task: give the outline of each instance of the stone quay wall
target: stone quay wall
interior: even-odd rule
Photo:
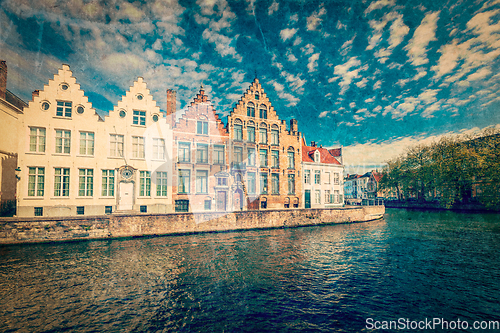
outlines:
[[[185,213],[163,214],[116,214],[99,216],[49,217],[34,217],[25,218],[17,217],[0,219],[0,244],[16,244],[105,239],[131,237],[186,234],[208,232],[221,232],[256,229],[285,228],[327,224],[364,222],[381,218],[385,212],[385,206],[347,206],[341,208],[323,209],[261,210],[224,213]]]

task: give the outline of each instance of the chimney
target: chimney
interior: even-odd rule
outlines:
[[[167,116],[173,114],[175,114],[176,110],[176,91],[169,89],[167,91],[167,106],[166,110]]]
[[[290,122],[290,132],[291,134],[295,132],[297,132],[298,128],[297,130],[297,125],[298,121],[295,119],[291,119]]]
[[[315,141],[311,141],[311,145],[310,143],[311,147],[316,147],[316,145]]]
[[[4,99],[6,98],[7,82],[7,66],[6,61],[2,60],[0,62],[0,98]]]
[[[39,90],[34,90],[32,93],[32,99],[33,101],[35,97],[39,96]]]

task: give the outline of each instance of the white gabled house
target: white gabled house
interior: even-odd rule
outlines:
[[[171,176],[172,130],[140,76],[123,98],[105,118],[98,115],[74,77],[68,65],[64,65],[41,91],[34,93],[33,99],[25,109],[19,143],[19,158],[20,178],[17,191],[18,201],[17,216],[45,216],[100,215],[117,211],[164,213],[172,211]]]
[[[302,152],[303,188],[303,201],[306,208],[327,208],[343,206],[344,205],[342,149],[327,149],[322,146],[318,147],[315,142],[311,142],[311,146],[307,146],[303,139]]]

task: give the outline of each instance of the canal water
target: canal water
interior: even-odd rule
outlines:
[[[388,209],[385,219],[366,223],[303,228],[102,241],[0,247],[0,332],[7,332],[329,332],[367,332],[397,321],[403,331],[423,322],[439,319],[450,324],[467,321],[468,326],[455,331],[474,331],[473,322],[500,321],[500,215],[412,211]],[[433,328],[451,331],[442,325]]]

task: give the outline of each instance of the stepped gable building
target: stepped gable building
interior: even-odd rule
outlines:
[[[99,215],[116,211],[167,212],[172,211],[172,195],[168,185],[171,180],[171,153],[172,131],[153,99],[142,78],[138,79],[105,119],[99,116],[74,78],[68,65],[64,65],[41,91],[35,93],[25,112],[19,139],[19,157],[20,179],[18,183],[18,216],[44,216]]]
[[[228,122],[227,126],[230,138],[230,159],[229,172],[233,177],[234,181],[232,189],[235,202],[241,202],[241,209],[275,209],[304,207],[301,201],[302,195],[302,185],[299,179],[301,171],[301,135],[297,128],[297,122],[294,118],[290,122],[290,129],[287,130],[285,120],[280,120],[257,77],[238,102],[228,117]]]
[[[327,149],[317,145],[314,141],[310,146],[306,145],[304,139],[302,149],[302,155],[303,185],[304,195],[303,199],[305,208],[329,208],[343,206],[344,202],[343,169],[342,152],[341,148],[335,149]]]
[[[5,202],[10,201],[14,201],[16,197],[16,188],[17,186],[16,171],[18,160],[18,136],[20,132],[23,113],[23,109],[27,104],[7,89],[7,62],[2,60],[0,62],[0,153],[0,205]],[[0,214],[2,213],[0,207]]]
[[[174,169],[174,195],[175,211],[179,212],[222,211],[232,211],[234,205],[239,206],[233,202],[230,190],[231,180],[227,169],[228,133],[205,93],[202,85],[200,90],[178,121],[175,121],[175,110],[170,109],[166,112],[172,114],[173,126],[173,145],[176,158]],[[167,98],[167,105],[174,105],[175,92],[171,91]]]

